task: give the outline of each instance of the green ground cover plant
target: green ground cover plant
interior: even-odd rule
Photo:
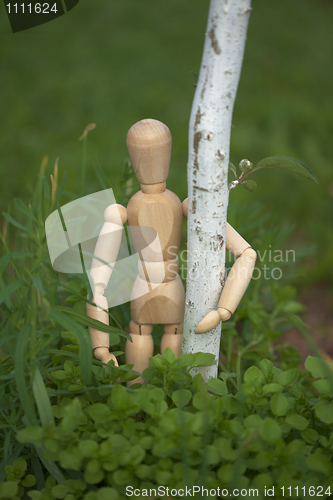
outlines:
[[[259,489],[257,498],[265,498],[265,488],[275,488],[275,498],[285,498],[288,487],[292,498],[311,498],[314,492],[328,498],[333,492],[332,469],[333,439],[333,374],[312,343],[314,356],[308,357],[302,370],[297,349],[281,343],[280,336],[294,324],[307,337],[307,327],[298,315],[304,310],[288,277],[288,263],[282,280],[260,278],[254,281],[233,318],[224,324],[219,365],[219,378],[205,383],[199,374],[193,377],[189,372],[194,367],[213,363],[212,356],[204,353],[186,354],[176,360],[171,350],[151,358],[149,367],[144,373],[146,384],[126,388],[125,383],[138,375],[124,361],[123,353],[129,316],[128,304],[110,311],[110,327],[86,317],[87,281],[84,275],[59,275],[51,266],[46,245],[44,225],[46,217],[65,200],[74,199],[77,195],[63,191],[65,178],[59,183],[57,167],[51,172],[43,160],[36,188],[28,205],[19,200],[15,200],[15,214],[6,214],[2,240],[4,251],[0,260],[1,288],[0,432],[2,439],[0,470],[0,499],[31,498],[35,500],[74,499],[99,500],[126,499],[126,486],[147,490],[165,487],[176,489],[198,485],[213,491],[219,488]],[[277,229],[262,212],[260,206],[254,204],[250,213],[246,213],[246,225],[256,237],[258,251],[277,248],[291,233],[290,228]],[[111,363],[105,367],[92,356],[87,326],[94,326],[110,333],[110,346],[120,361],[119,369]],[[131,194],[131,167],[125,161],[118,196],[119,202]],[[104,174],[99,168],[97,174],[102,190],[108,184]],[[273,266],[272,261],[261,259],[259,266]]]

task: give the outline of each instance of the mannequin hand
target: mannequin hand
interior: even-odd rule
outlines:
[[[113,354],[109,352],[108,348],[104,347],[98,347],[98,348],[94,350],[94,353],[95,357],[101,361],[106,364],[110,361],[113,360],[115,364],[115,366],[119,366],[118,362],[116,358]]]
[[[225,321],[229,319],[232,313],[226,309],[222,308],[218,308],[217,310],[210,311],[200,322],[197,327],[195,331],[196,334],[206,333],[212,330],[217,327],[221,320]]]

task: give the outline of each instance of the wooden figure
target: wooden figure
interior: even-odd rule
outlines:
[[[149,359],[153,354],[154,342],[151,334],[154,324],[164,324],[164,333],[161,340],[161,353],[169,346],[178,358],[181,353],[185,299],[185,293],[178,271],[179,267],[178,256],[181,236],[182,218],[188,214],[188,199],[181,202],[175,193],[165,188],[169,170],[172,140],[170,131],[167,126],[157,120],[147,119],[138,122],[131,127],[127,135],[127,146],[135,173],[141,185],[141,190],[132,196],[126,208],[120,205],[111,205],[104,212],[105,221],[96,244],[92,266],[90,273],[94,284],[93,299],[96,306],[87,304],[87,315],[108,325],[107,301],[103,294],[108,283],[120,248],[122,226],[128,221],[128,227],[153,228],[158,236],[159,244],[154,241],[145,246],[134,241],[134,246],[141,246],[137,250],[139,255],[138,274],[132,290],[131,311],[132,319],[129,326],[132,342],[126,341],[126,362],[134,365],[133,369],[141,373],[149,364]],[[246,241],[228,224],[226,234],[226,248],[238,258],[229,274],[216,311],[212,311],[204,317],[196,329],[196,333],[205,333],[217,326],[220,321],[227,320],[237,307],[251,279],[256,257],[256,253]],[[118,365],[115,356],[109,352],[109,334],[89,328],[94,355],[105,364],[112,359]],[[141,376],[128,384],[144,382]],[[142,239],[146,238],[142,228]],[[101,266],[101,261],[109,264]]]

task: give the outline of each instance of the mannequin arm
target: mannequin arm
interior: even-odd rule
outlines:
[[[87,315],[93,319],[100,321],[107,325],[109,324],[108,305],[104,292],[110,279],[118,254],[121,242],[123,225],[127,220],[127,212],[126,208],[120,205],[115,204],[108,206],[104,213],[105,222],[102,228],[95,246],[94,255],[90,272],[91,279],[93,283],[93,301],[96,305],[87,304]],[[93,328],[89,328],[92,345],[95,357],[104,363],[108,363],[112,359],[118,367],[117,360],[113,354],[109,353],[109,334],[106,332],[102,332]]]
[[[195,333],[199,334],[208,332],[214,328],[222,321],[227,321],[235,311],[247,288],[251,279],[256,259],[256,253],[246,241],[227,223],[226,236],[226,249],[236,256],[237,258],[229,273],[220,298],[217,309],[212,311],[206,315],[196,328]]]

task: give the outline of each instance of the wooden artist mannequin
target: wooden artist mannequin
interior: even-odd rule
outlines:
[[[126,341],[126,363],[134,364],[133,369],[141,373],[149,364],[149,358],[153,356],[154,344],[151,333],[154,324],[164,324],[164,333],[161,340],[161,354],[169,346],[177,357],[181,354],[183,323],[185,304],[185,294],[181,279],[178,274],[179,264],[177,255],[179,250],[183,216],[188,217],[188,198],[182,202],[173,192],[166,189],[166,180],[168,176],[171,153],[171,134],[167,126],[157,120],[147,119],[138,122],[131,127],[127,135],[127,145],[134,171],[141,185],[141,190],[132,196],[126,208],[120,205],[110,205],[104,212],[105,221],[96,244],[92,266],[90,273],[94,284],[93,297],[94,306],[87,304],[87,315],[109,325],[108,306],[107,301],[103,294],[108,282],[120,248],[122,227],[128,221],[129,226],[147,227],[156,230],[160,243],[159,252],[152,243],[139,253],[138,275],[133,287],[131,305],[131,320],[129,327],[132,342]],[[230,272],[216,310],[207,314],[197,327],[196,333],[205,333],[216,327],[220,322],[228,319],[237,307],[251,279],[257,252],[228,224],[226,232],[226,247],[237,259]],[[105,363],[112,359],[118,365],[115,356],[109,352],[109,334],[90,328],[90,334],[95,357]],[[141,377],[129,383],[144,382]],[[110,265],[100,265],[105,261]]]

